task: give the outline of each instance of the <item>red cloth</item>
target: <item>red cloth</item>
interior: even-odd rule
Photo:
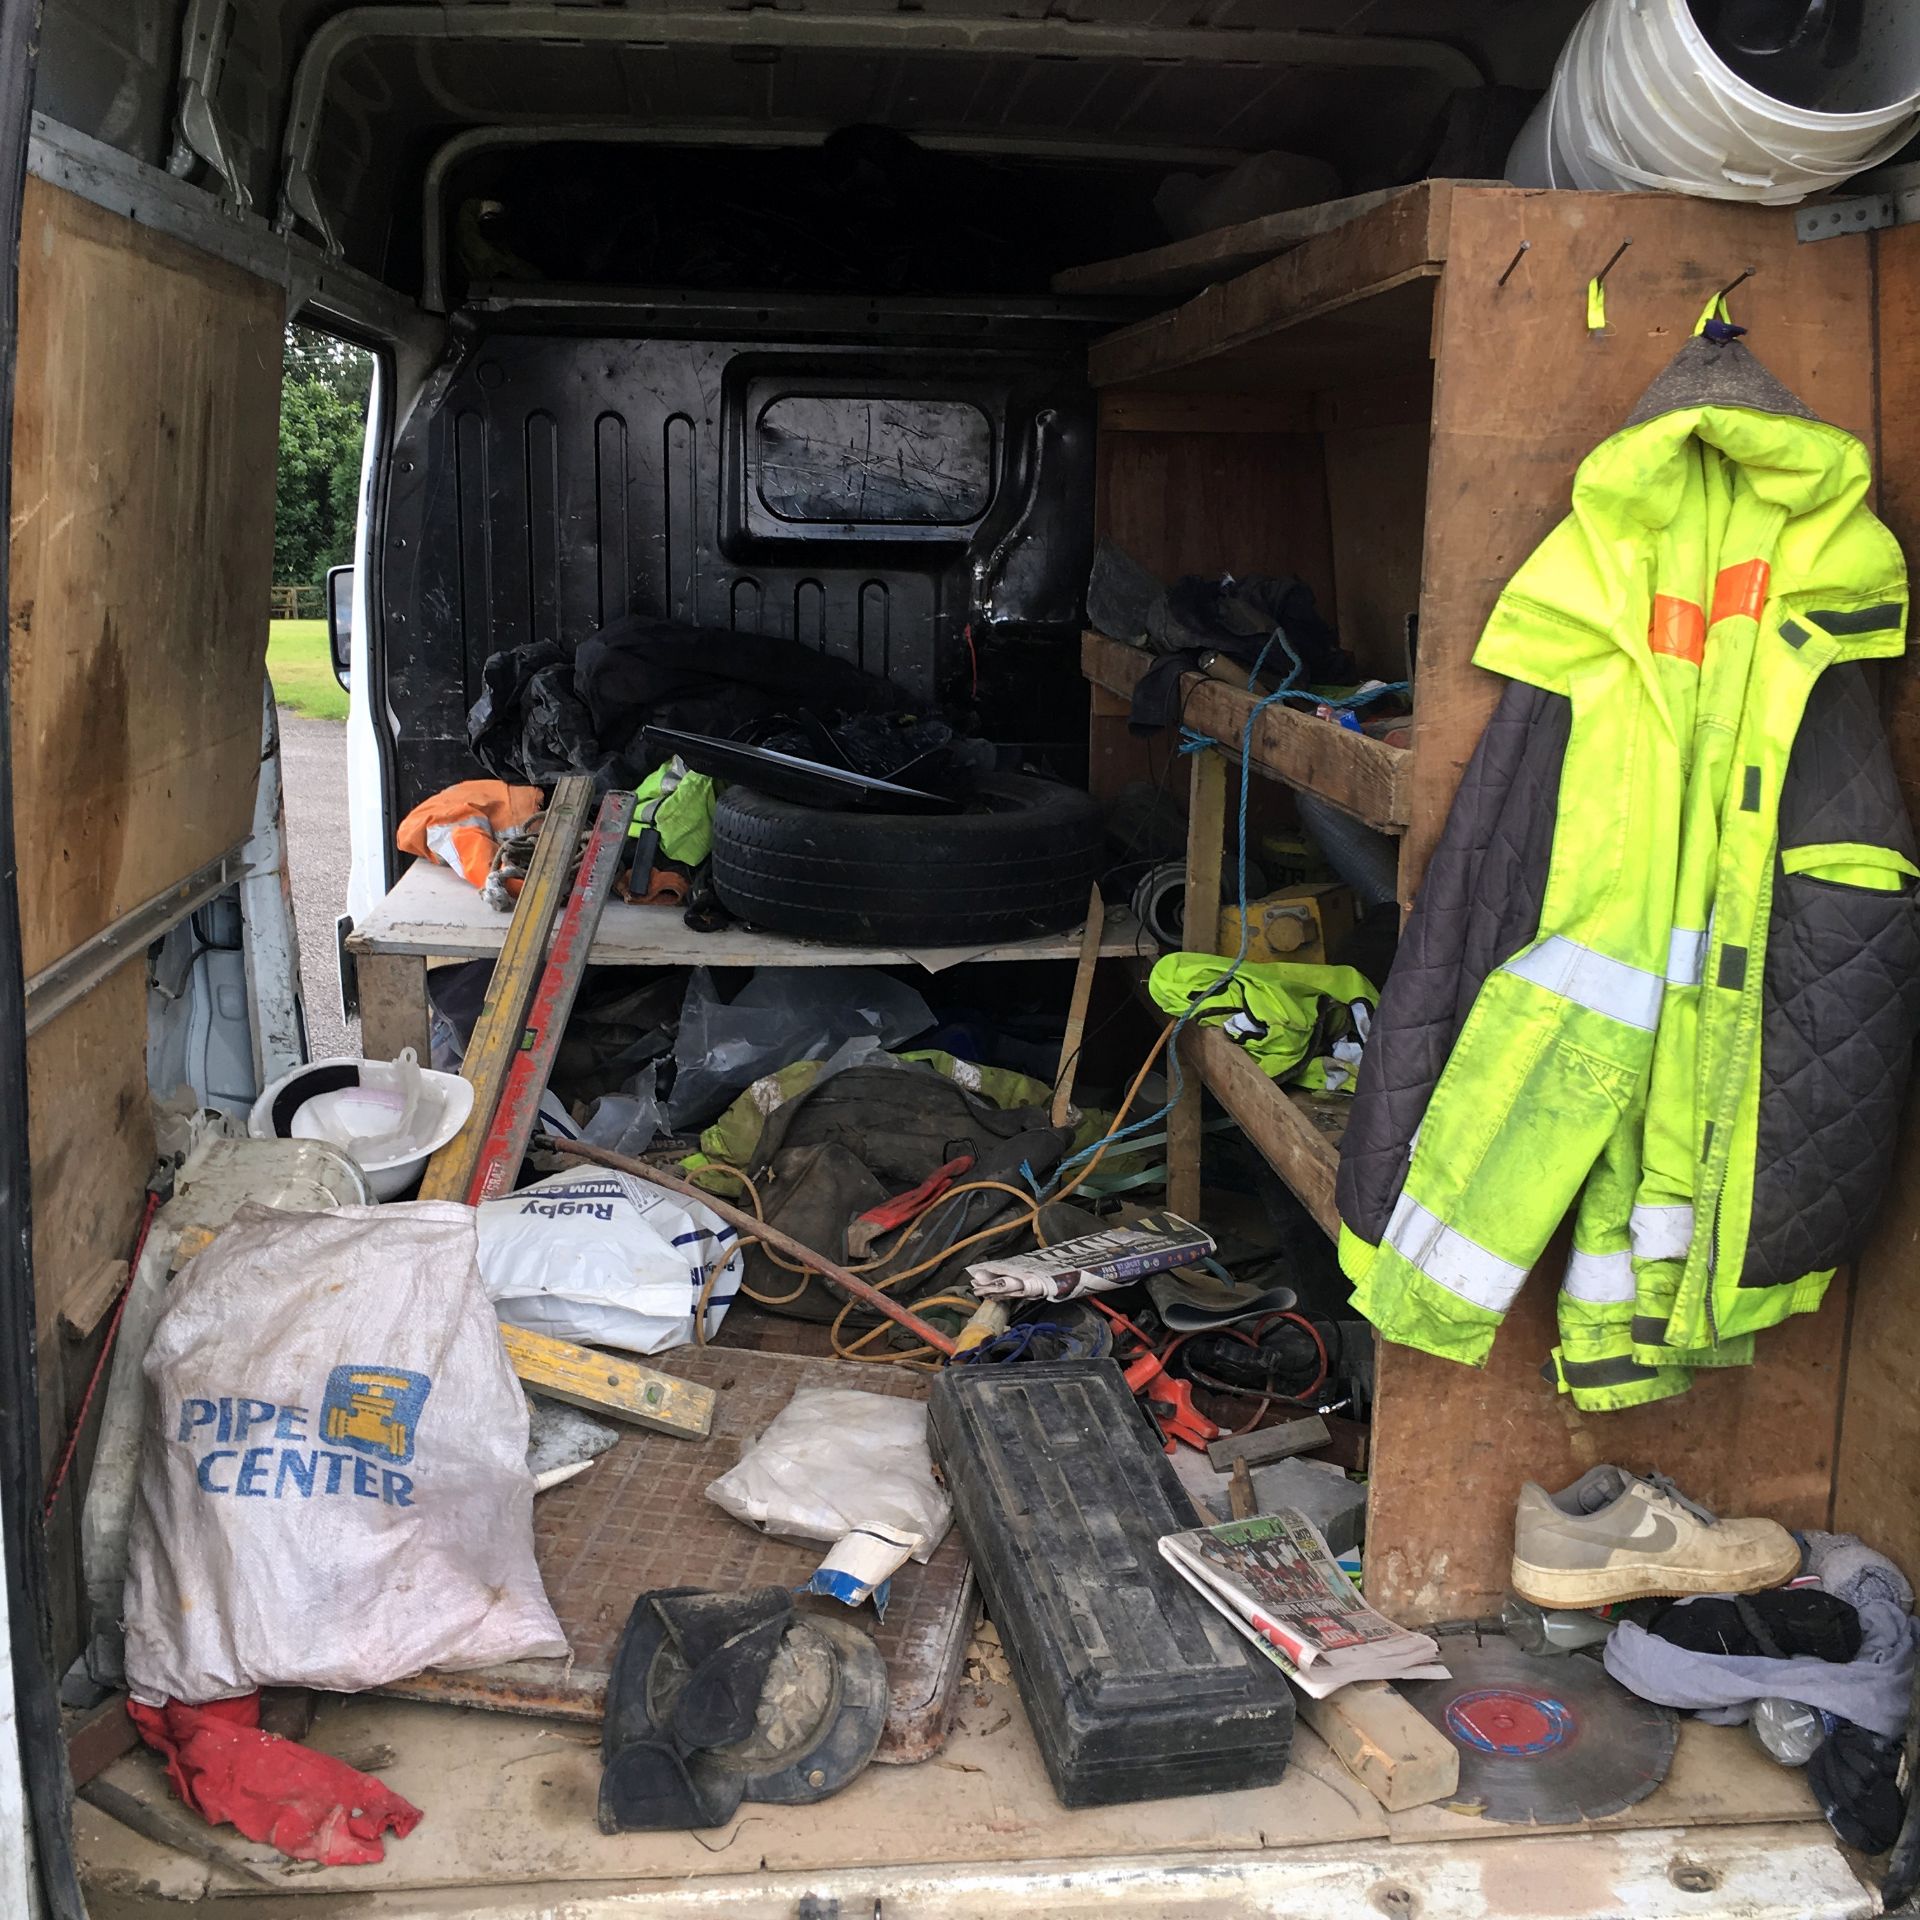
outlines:
[[[129,1714],[145,1742],[163,1755],[176,1794],[211,1823],[231,1822],[246,1838],[270,1843],[291,1858],[331,1865],[371,1864],[384,1859],[382,1836],[388,1829],[403,1839],[422,1819],[421,1811],[374,1779],[331,1757],[259,1729],[260,1696],[256,1694],[197,1707],[171,1702],[158,1709],[128,1701]]]

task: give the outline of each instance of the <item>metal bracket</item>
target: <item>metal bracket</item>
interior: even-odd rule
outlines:
[[[1890,194],[1869,194],[1822,202],[1800,208],[1795,215],[1796,234],[1802,243],[1834,238],[1846,234],[1890,227],[1899,223],[1895,196]]]
[[[191,0],[183,21],[179,104],[177,112],[175,142],[166,164],[170,174],[186,179],[199,159],[208,162],[220,177],[234,206],[243,213],[251,208],[251,196],[243,170],[213,104],[223,71],[235,12],[235,0]]]
[[[1879,168],[1858,177],[1852,184],[1859,192],[1802,206],[1795,213],[1796,233],[1801,244],[1920,221],[1920,166],[1907,164]]]

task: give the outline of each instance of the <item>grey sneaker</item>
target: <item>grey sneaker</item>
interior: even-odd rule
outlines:
[[[1611,1465],[1593,1468],[1557,1496],[1530,1482],[1523,1486],[1517,1505],[1511,1584],[1520,1596],[1544,1608],[1584,1609],[1641,1598],[1750,1593],[1785,1583],[1800,1570],[1800,1548],[1785,1527],[1766,1519],[1720,1519],[1683,1495],[1664,1475],[1635,1476]]]

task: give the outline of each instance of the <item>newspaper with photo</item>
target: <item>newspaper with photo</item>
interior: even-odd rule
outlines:
[[[1370,1607],[1344,1573],[1320,1532],[1296,1510],[1283,1511],[1166,1536],[1158,1543],[1162,1556],[1309,1695],[1320,1699],[1357,1680],[1449,1677],[1430,1635],[1400,1628]]]

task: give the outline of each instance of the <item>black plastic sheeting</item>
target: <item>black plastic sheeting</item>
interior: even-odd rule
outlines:
[[[777,298],[755,316],[777,337],[609,339],[551,331],[499,331],[475,337],[457,371],[413,411],[394,448],[382,553],[380,654],[396,730],[394,811],[474,772],[465,723],[490,656],[541,642],[567,649],[634,612],[724,632],[792,640],[893,683],[914,707],[973,713],[974,729],[1004,742],[1073,741],[1085,728],[1075,649],[1092,546],[1093,401],[1084,379],[1084,331],[1056,323],[1029,339],[876,341],[884,310],[852,308],[829,339],[814,311],[783,341]]]

